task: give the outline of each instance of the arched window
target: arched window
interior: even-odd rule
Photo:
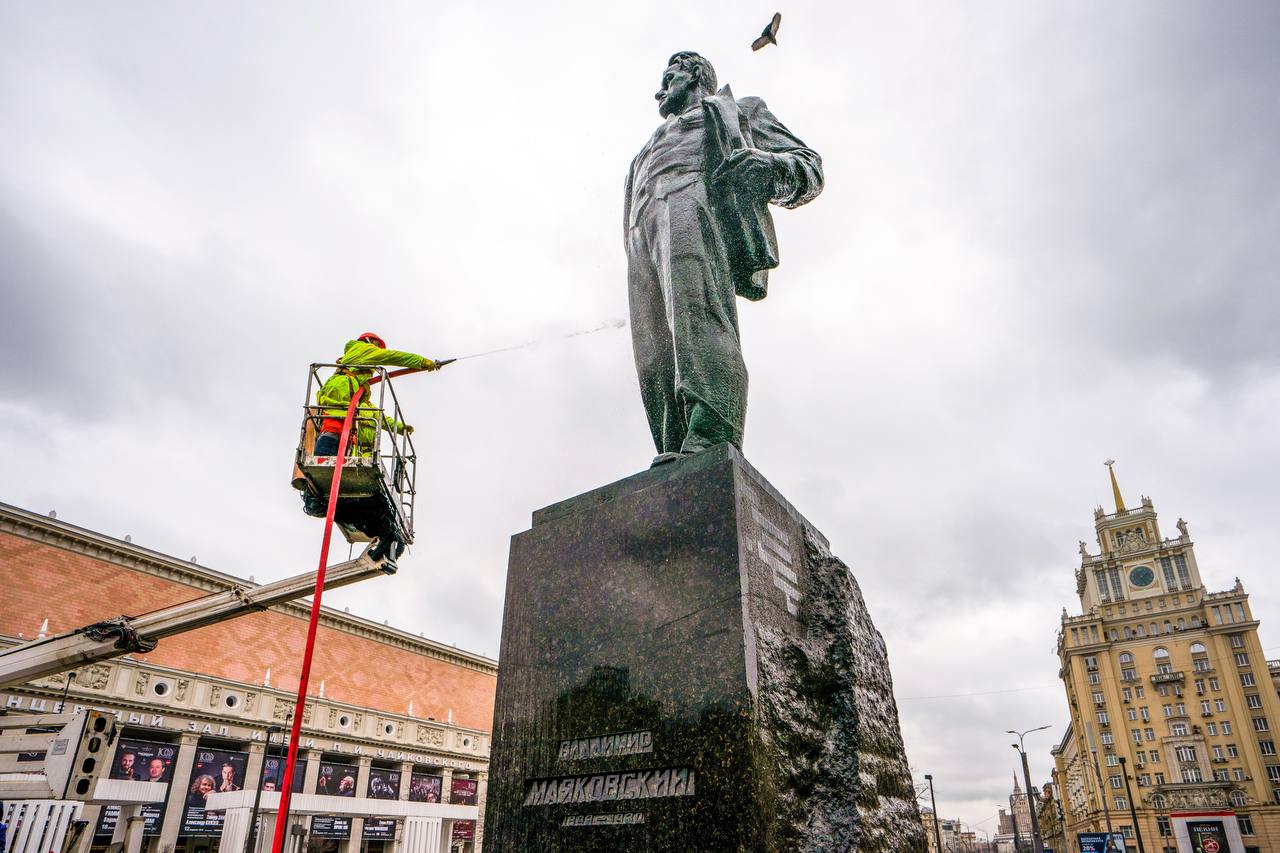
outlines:
[[[1167,649],[1163,647],[1157,647],[1153,653],[1156,665],[1157,673],[1164,674],[1173,673],[1172,665],[1170,655]]]
[[[1238,808],[1244,808],[1247,804],[1247,798],[1244,792],[1239,790],[1233,790],[1230,796],[1230,800],[1233,807]]]
[[[1129,626],[1125,626],[1123,629],[1123,636],[1125,640],[1129,640],[1133,639],[1133,635],[1131,630]]]
[[[1172,633],[1173,629],[1172,623],[1168,619],[1163,624],[1163,630],[1165,634]]]
[[[1150,802],[1153,809],[1162,810],[1166,809],[1166,801],[1162,794],[1155,794],[1150,797]]]
[[[1151,622],[1150,625],[1150,633],[1153,637],[1159,635],[1159,627],[1157,622]]]
[[[1158,647],[1154,650],[1153,655],[1158,661],[1162,659],[1167,659],[1171,656],[1166,647]]]
[[[1128,652],[1124,652],[1119,655],[1119,660],[1121,664],[1132,664],[1134,661],[1134,657],[1132,653]]]
[[[1206,654],[1207,650],[1203,643],[1195,642],[1190,645],[1190,651],[1192,655],[1201,654]]]
[[[1113,628],[1109,632],[1110,639],[1113,641],[1119,641],[1119,634],[1117,630]]]
[[[1186,629],[1186,621],[1184,617],[1180,617],[1177,621],[1177,630],[1181,631]]]
[[[1138,624],[1135,628],[1135,633],[1138,638],[1145,638],[1146,634],[1146,630],[1142,624]]]

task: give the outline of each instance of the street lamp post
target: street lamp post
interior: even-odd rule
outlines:
[[[256,853],[255,847],[258,833],[258,822],[260,803],[263,785],[263,780],[260,772],[249,829],[246,841],[245,853]],[[271,737],[273,733],[279,733],[283,731],[282,726],[270,725],[266,730],[266,740],[264,755],[263,767],[266,768],[266,760],[270,757]]]
[[[1014,734],[1018,737],[1019,743],[1012,745],[1020,754],[1024,775],[1024,782],[1027,789],[1027,793],[1033,846],[1035,853],[1042,853],[1044,845],[1040,833],[1035,799],[1035,790],[1032,785],[1029,773],[1029,767],[1024,745],[1024,735],[1050,728],[1050,726],[1046,725],[1022,732],[1008,730],[1007,733]]]
[[[933,784],[933,778],[931,774],[925,774],[925,778],[929,784],[931,803],[933,812],[935,841],[936,841],[938,853],[945,853],[942,846],[939,825],[939,821]]]
[[[1119,756],[1119,763],[1121,768],[1121,772],[1124,778],[1126,793],[1138,847],[1138,853],[1146,853],[1138,820],[1135,806],[1130,785],[1130,779],[1127,773],[1126,764],[1126,757]]]

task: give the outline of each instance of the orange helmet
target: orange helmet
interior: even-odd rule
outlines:
[[[386,349],[385,341],[378,335],[375,332],[365,331],[356,339],[360,341],[372,343],[382,349]]]

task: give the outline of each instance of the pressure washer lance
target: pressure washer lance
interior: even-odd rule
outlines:
[[[477,358],[502,353],[516,351],[538,346],[542,342],[534,340],[515,345],[438,361],[437,363],[442,366],[461,360]],[[597,326],[568,333],[561,336],[556,340],[564,340],[607,330],[623,328],[626,324],[625,320],[616,319],[606,321]]]

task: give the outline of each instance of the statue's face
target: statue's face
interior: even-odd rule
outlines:
[[[659,103],[659,113],[664,117],[680,114],[689,106],[697,91],[697,82],[694,75],[677,64],[671,64],[663,74],[660,90],[654,94]]]

